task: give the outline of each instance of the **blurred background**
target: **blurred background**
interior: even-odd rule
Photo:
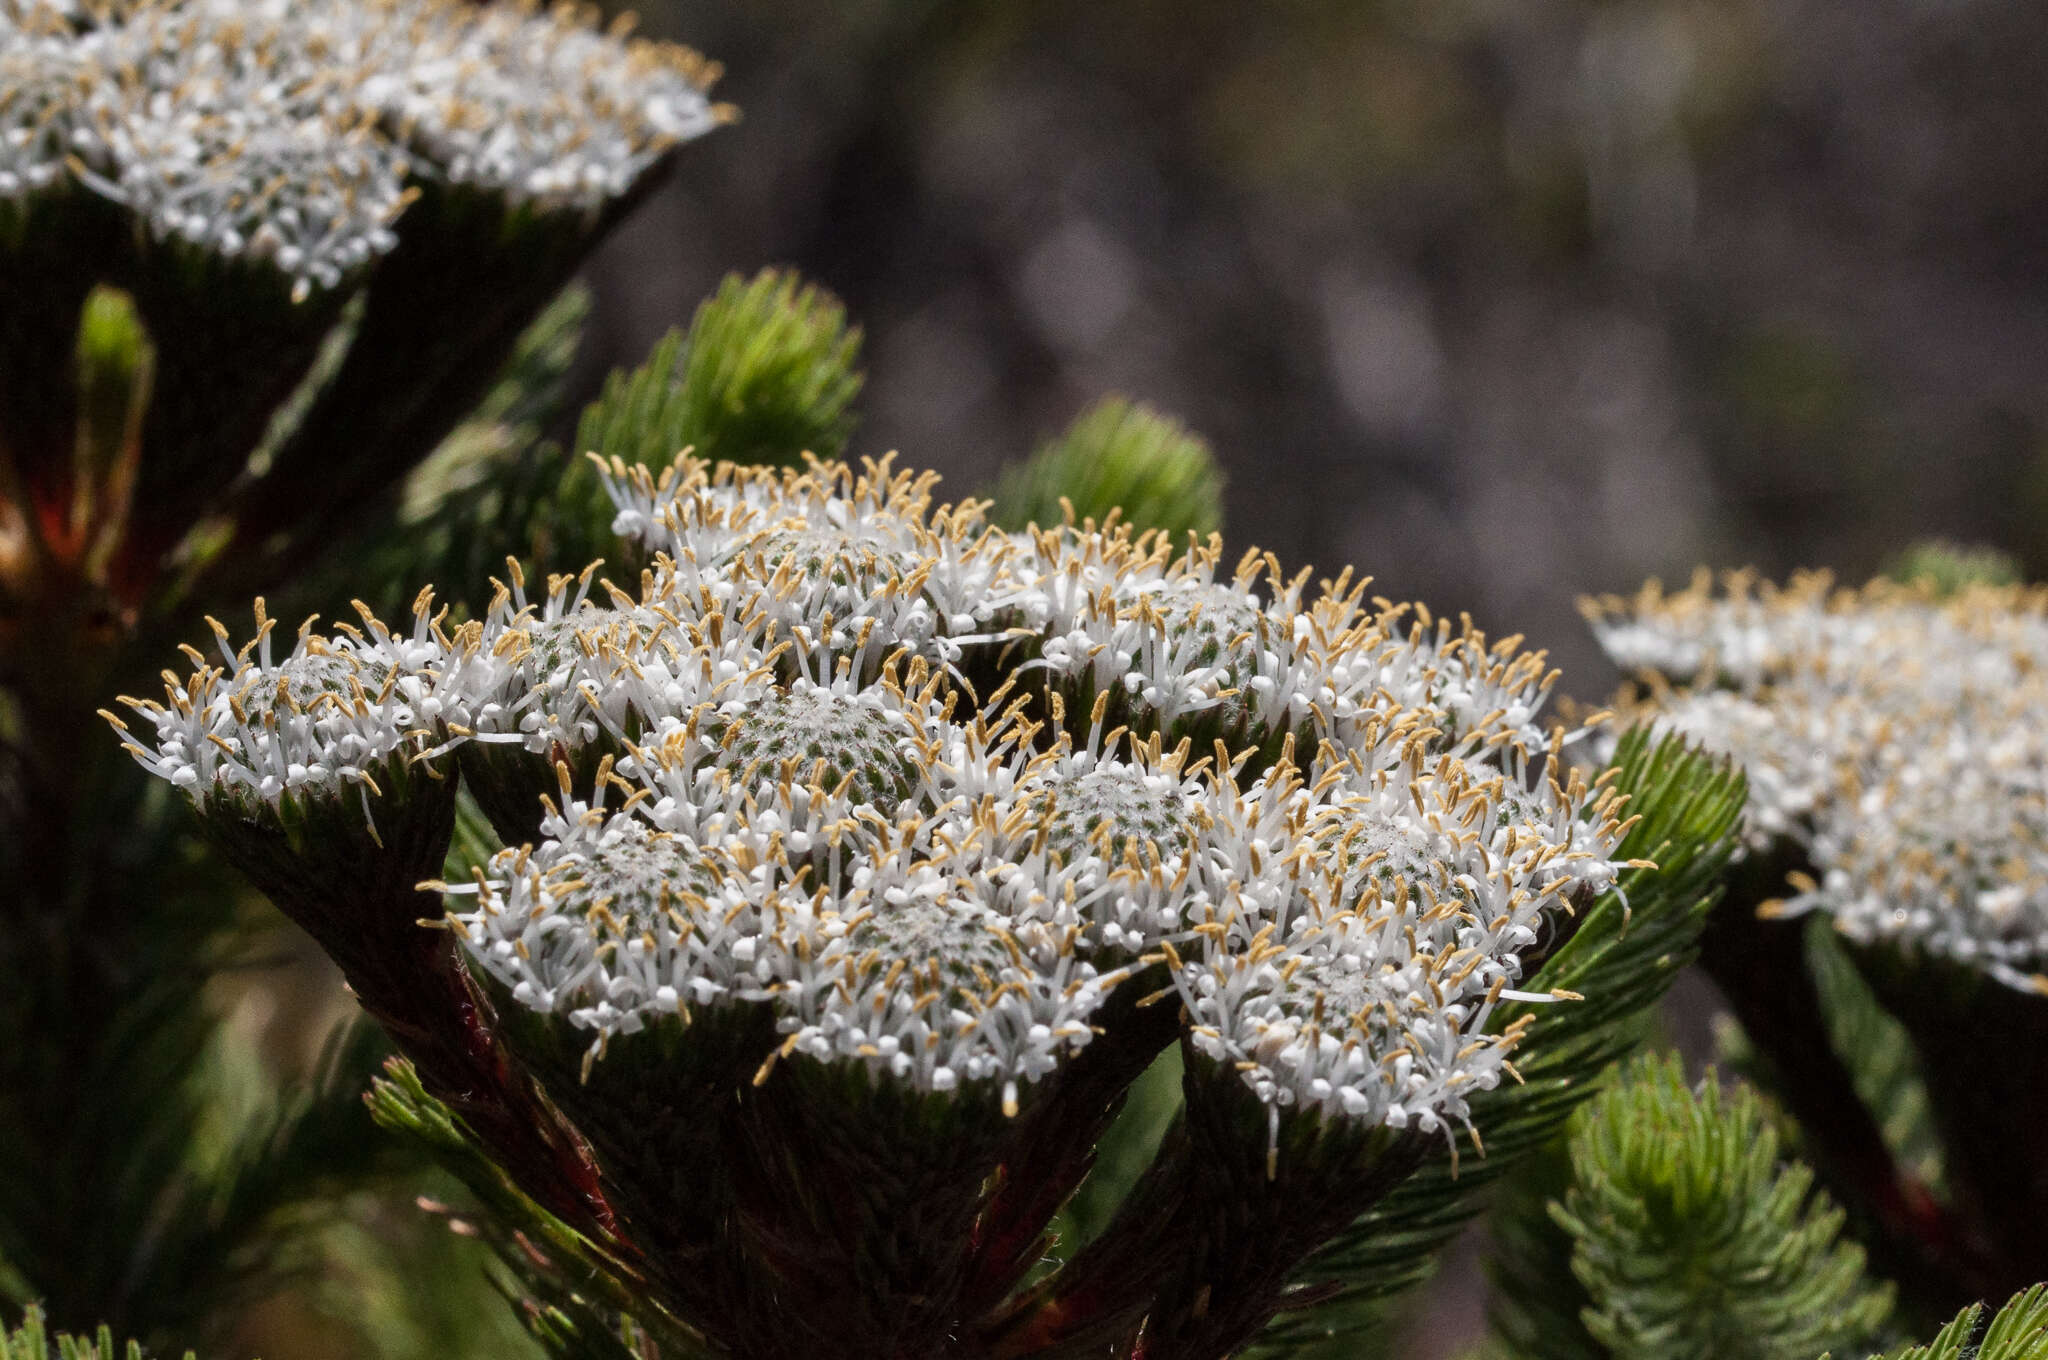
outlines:
[[[867,416],[854,448],[943,471],[949,495],[975,493],[1104,390],[1119,389],[1171,411],[1210,439],[1229,471],[1227,537],[1327,571],[1354,563],[1393,598],[1417,598],[1550,649],[1572,694],[1597,701],[1614,681],[1572,609],[1577,594],[1687,576],[1694,565],[1827,566],[1861,580],[1910,539],[1938,533],[2007,549],[2038,579],[2048,563],[2048,17],[2028,0],[1026,0],[645,0],[641,31],[683,40],[723,61],[742,122],[690,149],[675,181],[613,240],[597,263],[591,372],[635,361],[730,270],[787,262],[836,290],[869,333]]]

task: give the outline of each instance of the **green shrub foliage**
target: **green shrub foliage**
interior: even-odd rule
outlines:
[[[1843,1213],[1813,1189],[1813,1173],[1801,1164],[1779,1162],[1779,1138],[1756,1094],[1742,1086],[1724,1092],[1711,1069],[1699,1086],[1688,1086],[1676,1058],[1645,1058],[1574,1117],[1571,1134],[1572,1185],[1551,1212],[1572,1241],[1572,1270],[1590,1300],[1582,1316],[1586,1330],[1609,1354],[1621,1357],[1753,1357],[1757,1360],[1802,1360],[1829,1346],[1847,1347],[1872,1338],[1891,1310],[1891,1291],[1864,1280],[1864,1251],[1841,1237]]]

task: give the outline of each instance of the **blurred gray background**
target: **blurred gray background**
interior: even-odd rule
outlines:
[[[1176,0],[936,3],[931,0],[648,0],[640,31],[689,42],[728,66],[718,93],[742,106],[741,123],[688,149],[676,180],[612,241],[589,275],[599,291],[592,371],[635,360],[730,270],[789,263],[838,292],[868,332],[866,420],[854,446],[943,471],[949,495],[975,493],[1095,396],[1116,388],[1169,409],[1211,440],[1230,473],[1227,536],[1325,571],[1353,562],[1395,598],[1418,598],[1551,649],[1571,694],[1597,701],[1613,682],[1572,609],[1575,596],[1714,566],[1829,566],[1860,580],[1912,537],[1941,534],[2004,547],[2041,577],[2048,540],[2048,12],[2030,0]]]

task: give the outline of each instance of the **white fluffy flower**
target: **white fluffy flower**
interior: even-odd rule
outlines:
[[[258,600],[256,638],[236,650],[224,626],[213,624],[223,664],[215,665],[195,650],[187,649],[194,671],[183,679],[166,672],[166,701],[122,700],[154,729],[149,745],[127,736],[126,747],[144,767],[201,802],[279,806],[288,798],[329,797],[351,790],[376,791],[380,769],[427,752],[441,731],[442,709],[434,690],[446,647],[424,593],[416,605],[414,629],[396,635],[364,610],[364,627],[340,627],[332,637],[315,633],[308,619],[287,656],[274,657],[274,624]],[[119,718],[105,714],[125,735],[129,729]]]
[[[397,243],[396,224],[422,183],[469,186],[545,210],[589,210],[626,193],[666,150],[712,129],[725,115],[705,94],[716,71],[686,49],[591,32],[581,11],[428,0],[144,0],[84,15],[49,0],[10,0],[0,11],[0,205],[49,188],[66,174],[139,215],[157,237],[182,240],[218,256],[261,258],[295,281],[295,296],[326,288]]]
[[[1211,549],[1173,555],[1148,535],[1067,528],[1025,539],[983,528],[977,505],[934,506],[928,479],[873,465],[754,472],[684,461],[664,475],[610,468],[621,525],[659,551],[638,595],[563,576],[530,601],[516,569],[481,616],[444,637],[422,604],[413,636],[305,637],[289,663],[244,658],[234,694],[267,693],[281,671],[347,692],[282,704],[280,722],[221,700],[210,667],[152,707],[161,740],[143,763],[184,784],[264,778],[279,739],[304,752],[375,728],[369,751],[460,752],[464,777],[496,825],[536,836],[449,892],[475,896],[449,913],[476,962],[528,1009],[561,1017],[600,1054],[610,1038],[720,1007],[767,1007],[783,1035],[780,1060],[854,1065],[925,1092],[971,1088],[1011,1110],[1097,1038],[1104,1007],[1121,986],[1188,1007],[1195,1043],[1269,1107],[1433,1132],[1465,1118],[1469,1093],[1495,1082],[1520,1031],[1488,1032],[1494,1006],[1514,991],[1544,915],[1580,909],[1617,877],[1618,798],[1564,777],[1563,735],[1535,720],[1553,679],[1541,657],[1365,595],[1347,576],[1311,595],[1258,554],[1224,582]]]
[[[1977,585],[1947,599],[1881,581],[1857,591],[1832,590],[1826,577],[1807,575],[1780,589],[1738,575],[1718,590],[1704,577],[1674,596],[1650,588],[1634,599],[1592,602],[1587,609],[1612,656],[1648,681],[1645,713],[1738,758],[1748,776],[1747,844],[1753,851],[1784,837],[1802,850],[1812,867],[1780,911],[1823,910],[1852,939],[1912,945],[1983,969],[2011,985],[2048,990],[2040,974],[2048,967],[2048,597],[2029,589]]]

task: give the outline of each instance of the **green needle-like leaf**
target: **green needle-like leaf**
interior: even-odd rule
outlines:
[[[1887,1354],[1882,1360],[2048,1360],[2048,1285],[2037,1285],[2014,1296],[1986,1325],[1981,1304],[1964,1309],[1927,1345],[1902,1347]]]
[[[30,1305],[20,1326],[10,1334],[0,1328],[0,1360],[146,1360],[140,1344],[132,1340],[118,1346],[109,1328],[102,1325],[94,1337],[78,1337],[62,1333],[52,1336],[47,1332],[44,1315],[37,1307]],[[192,1352],[187,1351],[184,1360],[193,1360]]]
[[[1825,1346],[1851,1346],[1871,1339],[1891,1311],[1891,1288],[1865,1282],[1863,1249],[1838,1239],[1844,1214],[1813,1187],[1813,1172],[1801,1163],[1778,1164],[1778,1140],[1754,1091],[1742,1085],[1724,1094],[1711,1068],[1697,1090],[1688,1088],[1676,1057],[1644,1059],[1572,1120],[1572,1186],[1550,1212],[1573,1240],[1572,1269],[1591,1302],[1582,1315],[1587,1332],[1611,1355],[1626,1360],[1803,1360]]]

